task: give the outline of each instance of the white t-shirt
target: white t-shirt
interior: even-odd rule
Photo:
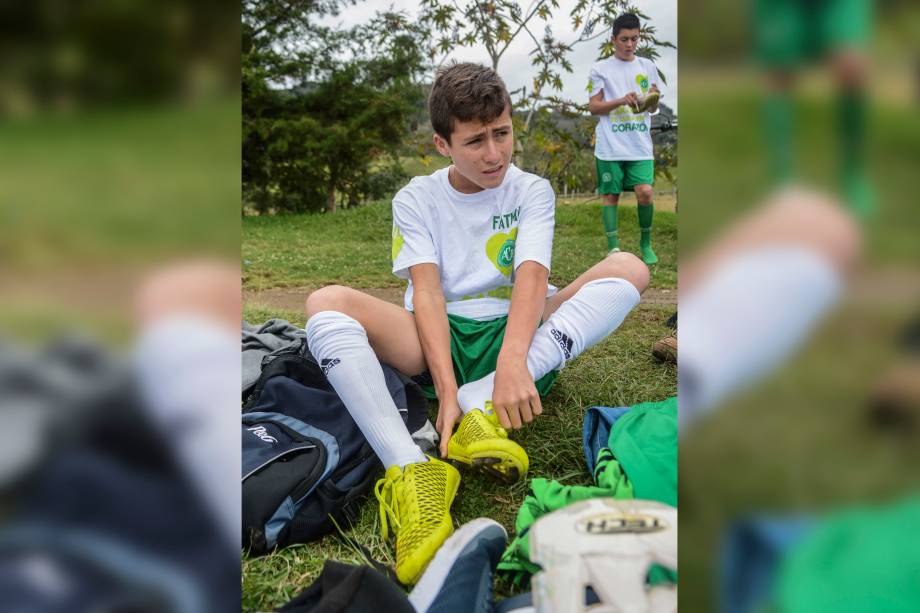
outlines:
[[[555,195],[548,181],[511,165],[501,185],[472,194],[461,193],[449,184],[447,167],[427,176],[416,177],[394,196],[392,257],[394,274],[409,281],[405,296],[405,309],[413,310],[413,288],[408,268],[421,263],[432,263],[438,266],[448,313],[479,320],[493,319],[508,314],[515,269],[525,261],[533,260],[550,270],[554,224]],[[557,288],[549,286],[547,296],[554,294]]]
[[[596,130],[595,157],[604,160],[643,160],[654,159],[650,133],[651,123],[649,112],[635,114],[627,104],[615,109],[606,116],[600,116]],[[602,89],[604,101],[611,101],[632,92],[636,93],[640,98],[648,93],[652,85],[659,86],[658,73],[654,63],[645,58],[635,57],[633,61],[624,61],[612,56],[593,65],[590,72],[590,78],[588,86],[589,96],[593,96]]]

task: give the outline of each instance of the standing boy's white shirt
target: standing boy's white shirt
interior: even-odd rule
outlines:
[[[635,114],[627,104],[616,108],[607,115],[600,116],[596,129],[595,156],[602,160],[614,161],[623,160],[654,160],[652,141],[650,134],[651,125],[650,114],[646,112]],[[631,92],[641,97],[648,93],[652,85],[659,87],[658,71],[652,61],[637,56],[631,61],[624,61],[613,56],[592,65],[588,87],[589,94],[593,96],[602,89],[604,102],[620,98]]]
[[[410,281],[405,296],[405,308],[413,310],[413,287],[409,272],[409,267],[423,263],[432,263],[438,266],[448,313],[479,320],[494,319],[508,314],[514,272],[522,262],[532,260],[550,269],[554,223],[555,195],[548,181],[511,165],[501,185],[472,194],[461,193],[451,186],[448,179],[449,167],[427,176],[416,177],[393,198],[393,274]],[[557,288],[549,286],[547,296],[554,294]]]

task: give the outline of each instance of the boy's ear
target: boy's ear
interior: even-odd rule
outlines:
[[[433,141],[436,148],[441,155],[448,157],[450,157],[450,153],[449,151],[447,142],[438,134],[434,133],[433,137]]]

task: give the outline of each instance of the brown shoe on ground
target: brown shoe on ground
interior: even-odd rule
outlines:
[[[885,426],[910,429],[915,430],[920,424],[920,358],[914,357],[904,361],[890,370],[878,382],[870,398],[870,405],[872,416],[877,424]]]
[[[677,362],[677,338],[673,336],[658,340],[653,346],[652,351],[653,356],[660,361],[664,362],[675,363]]]

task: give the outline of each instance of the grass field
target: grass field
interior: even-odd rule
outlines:
[[[37,117],[29,120],[0,122],[0,241],[5,265],[23,267],[93,264],[143,260],[188,250],[210,248],[234,253],[239,242],[237,220],[240,193],[239,104],[238,98],[187,107],[141,107],[90,111],[72,116]]]
[[[317,287],[334,282],[358,288],[403,287],[403,282],[391,273],[388,246],[391,234],[391,210],[386,201],[344,211],[331,215],[289,215],[244,217],[242,249],[244,290],[257,290],[279,287]],[[607,251],[598,204],[557,206],[551,282],[561,287],[572,280],[592,263],[601,259]],[[652,287],[671,288],[676,287],[676,216],[671,212],[656,212],[653,243],[661,262],[652,269]],[[622,205],[620,213],[621,248],[634,251],[638,249],[639,232],[635,206]]]
[[[131,338],[132,322],[129,313],[133,286],[146,269],[168,260],[203,253],[235,257],[239,247],[240,143],[240,100],[232,98],[188,106],[170,105],[102,109],[0,122],[0,275],[0,335],[35,342],[79,331],[120,344]]]
[[[664,322],[675,311],[672,305],[659,304],[639,306],[612,337],[584,354],[566,368],[544,403],[544,416],[514,435],[529,453],[532,476],[555,478],[569,484],[583,484],[589,481],[581,449],[581,431],[584,409],[592,405],[624,406],[647,400],[659,400],[676,393],[676,368],[656,363],[650,354],[651,344],[670,333]],[[331,215],[244,218],[243,227],[244,286],[248,289],[307,286],[314,287],[335,282],[366,288],[402,286],[389,270],[390,212],[385,202]],[[243,610],[268,610],[286,601],[312,582],[327,558],[360,563],[361,556],[332,536],[315,543],[294,546],[262,558],[243,558]],[[597,205],[572,204],[558,207],[552,282],[562,286],[604,255],[605,249]],[[463,473],[461,487],[451,512],[457,526],[481,515],[497,519],[512,533],[514,516],[528,488],[524,481],[510,488],[478,475]],[[656,216],[656,248],[662,263],[654,268],[652,286],[673,289],[676,282],[676,214],[662,213]],[[392,547],[380,541],[376,501],[370,498],[351,534],[379,560],[392,565],[394,561]],[[249,322],[260,322],[271,317],[282,317],[303,326],[303,313],[247,303],[243,314]],[[621,235],[626,248],[637,248],[638,235],[634,209],[624,205]],[[511,586],[498,584],[499,593],[508,594]],[[436,405],[430,405],[430,418],[436,418]]]

